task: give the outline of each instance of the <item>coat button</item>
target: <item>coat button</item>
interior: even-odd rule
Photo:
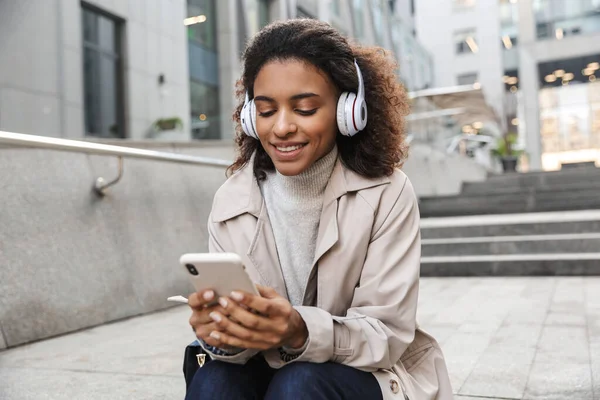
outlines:
[[[397,381],[392,379],[389,383],[390,383],[390,388],[393,393],[396,394],[399,392],[399,385]]]

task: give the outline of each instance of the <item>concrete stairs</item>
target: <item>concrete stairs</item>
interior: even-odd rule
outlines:
[[[422,218],[449,216],[541,212],[571,210],[577,210],[600,209],[600,169],[593,166],[583,166],[577,168],[573,167],[554,172],[538,172],[521,174],[517,173],[492,176],[483,182],[467,183],[463,185],[462,192],[457,196],[423,197],[419,199]]]
[[[600,275],[600,210],[584,210],[582,211],[543,212],[520,214],[505,214],[432,218],[421,219],[422,249],[421,276],[542,276],[565,275]]]

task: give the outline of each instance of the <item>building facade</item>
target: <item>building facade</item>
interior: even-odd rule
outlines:
[[[584,161],[600,161],[600,107],[599,100],[600,87],[596,80],[600,58],[600,0],[450,0],[441,2],[436,0],[416,0],[415,24],[418,40],[434,55],[435,79],[439,86],[470,84],[481,85],[487,100],[495,108],[504,132],[517,131],[528,155],[530,169],[558,169],[562,163]]]
[[[25,0],[0,2],[0,129],[15,132],[69,138],[87,137],[143,139],[161,137],[177,140],[187,140],[190,124],[189,81],[186,31],[182,22],[187,12],[185,0]],[[177,129],[158,128],[160,120],[173,123]]]
[[[240,56],[247,40],[261,28],[272,21],[291,18],[316,18],[330,23],[345,35],[363,44],[380,46],[393,51],[400,64],[398,73],[408,90],[416,90],[433,86],[433,69],[431,56],[414,37],[413,24],[414,7],[403,1],[375,0],[205,0],[188,0],[188,37],[189,45],[192,136],[198,139],[225,139],[233,137],[234,131],[231,115],[235,107],[234,86],[241,73]]]
[[[392,51],[400,64],[398,75],[409,91],[433,86],[433,59],[414,36],[414,2],[386,0],[32,0],[0,1],[0,130],[59,137],[180,141],[195,139],[231,139],[235,133],[231,116],[236,104],[234,89],[241,72],[240,58],[246,43],[256,32],[271,21],[300,17],[321,19],[330,23],[347,36],[363,44],[380,46]]]

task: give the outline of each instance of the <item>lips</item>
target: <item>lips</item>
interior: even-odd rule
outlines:
[[[306,143],[280,143],[276,144],[272,144],[276,158],[282,160],[292,160],[297,158],[302,152],[305,147],[306,147]]]
[[[291,152],[299,149],[303,147],[305,145],[297,144],[299,145],[283,146],[275,146],[278,151],[283,152]]]

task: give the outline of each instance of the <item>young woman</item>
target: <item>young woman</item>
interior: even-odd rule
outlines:
[[[210,252],[234,252],[241,256],[252,279],[259,284],[262,297],[238,292],[219,299],[219,306],[207,307],[216,294],[209,290],[190,295],[191,326],[213,360],[197,371],[188,393],[188,399],[452,399],[452,393],[442,352],[436,341],[417,327],[416,316],[420,262],[419,210],[411,183],[399,168],[407,154],[402,121],[408,110],[407,95],[395,76],[396,66],[384,50],[353,45],[326,23],[304,19],[273,23],[259,32],[243,53],[244,73],[238,85],[241,102],[234,117],[238,124],[238,158],[230,168],[231,176],[216,194],[208,224]]]

